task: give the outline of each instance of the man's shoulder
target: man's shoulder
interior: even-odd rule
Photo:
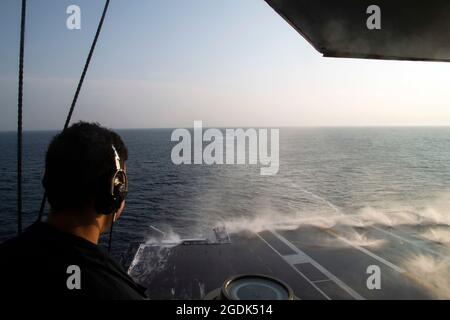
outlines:
[[[0,261],[4,263],[5,262],[10,262],[12,261],[8,259],[11,259],[16,258],[24,254],[27,249],[28,249],[26,245],[24,245],[23,241],[21,241],[20,237],[15,237],[5,241],[0,244]]]
[[[52,246],[47,245],[37,236],[33,233],[29,234],[26,230],[25,234],[7,240],[0,244],[0,280],[4,283],[12,282],[19,283],[23,280],[33,283],[45,277],[50,274],[54,273],[57,268],[64,263],[65,258],[64,254],[58,255]]]
[[[2,260],[6,260],[8,258],[25,259],[33,257],[39,257],[42,259],[49,255],[49,251],[54,250],[54,245],[48,241],[45,243],[38,226],[33,225],[20,235],[7,240],[0,244],[0,256]],[[10,260],[9,263],[13,263],[15,262]],[[56,240],[54,244],[58,243]]]
[[[0,253],[4,254],[13,252],[15,248],[16,248],[18,244],[18,240],[17,237],[14,237],[4,241],[1,243],[0,244]]]
[[[59,239],[58,234],[41,235],[46,232],[45,226],[41,231],[27,231],[20,236],[7,241],[0,245],[0,283],[14,290],[21,290],[25,288],[29,291],[37,290],[44,296],[92,298],[93,299],[139,299],[144,297],[141,290],[134,282],[115,262],[112,258],[97,247],[63,235]],[[67,281],[76,281],[78,276],[80,280],[81,289],[67,289]]]

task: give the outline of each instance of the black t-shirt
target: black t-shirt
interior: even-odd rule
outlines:
[[[130,278],[118,263],[113,260],[110,255],[103,251],[96,245],[80,237],[62,232],[44,222],[37,222],[31,226],[21,235],[0,245],[0,296],[11,298],[39,299],[56,298],[109,299],[145,299],[144,290]]]

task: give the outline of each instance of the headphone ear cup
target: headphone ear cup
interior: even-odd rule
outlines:
[[[106,192],[98,198],[96,208],[97,206],[97,212],[98,212],[105,215],[109,215],[119,210],[124,200],[124,198],[121,192],[120,191],[121,185],[118,185],[113,187],[113,194]]]
[[[119,194],[113,196],[113,212],[117,212],[120,208],[122,204],[123,200],[122,196]]]
[[[112,176],[106,176],[104,181],[99,189],[99,193],[96,200],[96,211],[101,214],[108,215],[115,213],[119,210],[127,194],[128,190],[128,182],[126,174],[120,167],[119,160],[117,160],[116,167],[119,167]]]
[[[113,193],[112,199],[113,197],[113,207],[115,212],[119,210],[122,204],[126,197],[128,191],[127,178],[127,177],[124,171],[120,170],[121,171],[117,171],[114,177],[112,182],[113,186],[112,191],[113,189],[112,195]]]

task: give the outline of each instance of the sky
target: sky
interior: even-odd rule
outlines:
[[[112,0],[108,14],[72,120],[95,121],[112,128],[164,128],[193,127],[193,120],[201,120],[208,127],[354,126],[379,126],[450,125],[449,63],[384,61],[324,58],[262,0]],[[59,130],[63,125],[104,4],[104,0],[28,0],[24,94],[24,130]],[[20,15],[20,0],[0,0],[0,131],[15,130],[17,121],[17,80]],[[66,8],[73,4],[81,7],[81,30],[69,30],[66,26]]]

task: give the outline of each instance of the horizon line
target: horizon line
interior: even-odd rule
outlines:
[[[425,124],[421,125],[316,125],[294,126],[209,126],[201,127],[205,129],[213,128],[222,129],[252,128],[259,129],[261,128],[274,129],[328,129],[326,128],[333,129],[372,128],[450,128],[450,124],[448,125],[427,125]],[[180,128],[194,128],[189,126],[169,127],[125,127],[117,128],[100,125],[112,130],[172,130]],[[61,131],[63,128],[57,129],[54,128],[50,129],[33,129],[23,130],[23,132],[46,132]],[[4,130],[0,129],[0,133],[17,133],[17,130]]]

